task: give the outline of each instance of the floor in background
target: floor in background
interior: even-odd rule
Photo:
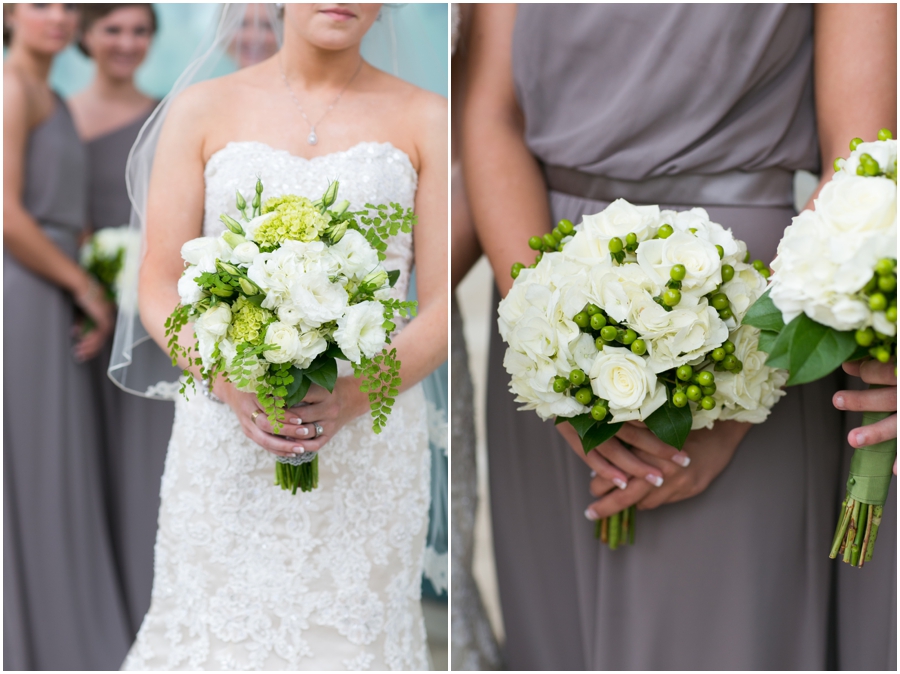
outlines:
[[[428,644],[434,671],[445,671],[449,670],[448,645],[448,603],[425,599],[422,603],[427,635]]]

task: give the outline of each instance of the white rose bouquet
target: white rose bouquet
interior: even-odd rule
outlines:
[[[851,157],[835,159],[835,177],[823,187],[815,203],[815,210],[806,210],[795,217],[779,245],[770,287],[749,311],[745,322],[762,330],[760,347],[769,353],[767,365],[790,370],[788,385],[808,383],[827,375],[846,361],[870,356],[885,364],[896,356],[897,311],[897,220],[897,144],[887,129],[880,130],[877,142],[850,141]],[[871,558],[891,479],[896,446],[895,440],[855,450],[852,460],[846,495],[831,552],[832,559],[841,553],[844,561],[860,567]],[[889,413],[865,413],[864,423],[875,423]]]
[[[128,226],[104,228],[97,231],[85,242],[80,251],[80,265],[101,284],[109,301],[118,303],[121,289],[127,285],[127,281],[136,273],[136,262],[140,244],[139,235]]]
[[[599,214],[585,215],[579,227],[564,219],[550,234],[530,239],[529,246],[538,252],[534,265],[515,264],[512,269],[513,287],[499,307],[499,331],[508,346],[504,362],[517,402],[546,420],[569,421],[578,432],[585,453],[612,437],[626,420],[641,420],[663,441],[680,450],[692,428],[711,427],[718,418],[761,423],[781,394],[787,373],[767,366],[758,350],[759,330],[740,325],[746,310],[764,292],[768,270],[760,260],[750,264],[746,246],[699,208],[684,212],[662,211],[656,206],[635,206],[620,198]],[[635,511],[633,507],[597,523],[599,537],[614,550],[620,542],[633,541]]]
[[[179,355],[200,368],[202,379],[211,383],[220,374],[242,391],[255,393],[276,432],[281,427],[285,409],[299,405],[313,382],[332,392],[338,375],[336,359],[349,360],[369,397],[374,431],[381,432],[401,383],[395,349],[388,349],[396,315],[413,317],[417,303],[392,299],[388,293],[401,272],[386,270],[382,264],[387,237],[411,230],[416,218],[412,211],[394,203],[389,206],[366,204],[366,211],[350,212],[346,200],[335,206],[339,184],[334,181],[318,201],[291,194],[262,200],[263,186],[258,180],[249,213],[246,201],[239,192],[236,200],[242,223],[226,215],[219,216],[227,228],[220,237],[202,237],[186,242],[181,252],[187,266],[177,286],[181,302],[165,324],[174,365]],[[276,483],[284,489],[309,491],[317,486],[318,454],[314,452],[276,462]],[[192,323],[197,343],[187,347],[179,345],[178,336],[187,323]],[[190,371],[186,371],[182,392],[194,381]]]

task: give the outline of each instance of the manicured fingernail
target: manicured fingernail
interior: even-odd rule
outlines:
[[[649,483],[659,488],[663,483],[663,477],[651,474],[649,474],[644,477]]]
[[[596,472],[592,470],[590,473],[590,477],[593,478],[594,478],[598,475],[597,474]]]
[[[588,520],[595,521],[599,518],[595,512],[589,508],[585,510],[585,516]]]
[[[861,446],[865,444],[866,440],[866,436],[864,432],[860,430],[854,431],[854,438],[853,438],[855,446]]]
[[[302,436],[307,436],[309,433],[309,429],[304,427],[301,427],[296,430],[296,434]]]
[[[295,417],[297,418],[294,418],[292,423],[297,424],[295,425],[300,425],[303,423],[301,418],[299,417]]]
[[[617,487],[624,490],[627,486],[626,482],[620,478],[613,478],[612,481]]]
[[[845,409],[845,398],[841,395],[836,395],[834,398],[834,406],[839,409]]]
[[[679,465],[683,467],[687,467],[690,463],[690,458],[686,455],[680,453],[676,453],[676,454],[672,456],[672,461]]]
[[[300,454],[305,453],[305,449],[302,445],[298,445],[293,448],[293,452]]]

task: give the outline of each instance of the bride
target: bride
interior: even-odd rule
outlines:
[[[332,394],[313,386],[301,407],[288,411],[288,424],[274,436],[256,398],[219,379],[208,393],[179,399],[163,479],[151,606],[123,669],[426,669],[428,659],[419,597],[430,488],[425,402],[419,382],[447,357],[447,110],[445,100],[380,71],[362,60],[360,42],[379,14],[380,4],[286,4],[283,10],[283,46],[272,58],[239,72],[190,86],[172,101],[159,136],[147,195],[145,255],[140,272],[139,310],[148,334],[165,349],[164,322],[179,301],[176,285],[183,269],[180,248],[186,240],[223,231],[217,216],[225,211],[236,218],[235,189],[247,196],[260,176],[267,197],[288,193],[317,197],[333,179],[340,180],[340,195],[358,209],[367,203],[398,202],[418,213],[415,234],[392,238],[384,267],[402,271],[394,296],[405,297],[414,260],[420,313],[392,339],[402,365],[403,387],[386,427],[378,437],[372,433],[367,398],[349,371],[343,369]],[[320,451],[319,489],[294,496],[273,486],[273,457],[305,451]]]

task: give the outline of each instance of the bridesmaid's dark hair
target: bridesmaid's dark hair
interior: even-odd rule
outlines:
[[[151,34],[155,34],[158,27],[158,22],[156,14],[151,3],[123,3],[119,4],[101,3],[81,3],[80,8],[80,33],[82,37],[96,21],[121,8],[130,7],[140,7],[145,9],[148,13],[151,25]],[[86,56],[91,57],[81,38],[77,42],[78,49]],[[6,40],[6,29],[4,24],[4,45]]]
[[[6,19],[8,11],[13,7],[13,3],[3,3],[3,46],[8,47],[11,41],[12,35],[12,31],[7,25]]]

